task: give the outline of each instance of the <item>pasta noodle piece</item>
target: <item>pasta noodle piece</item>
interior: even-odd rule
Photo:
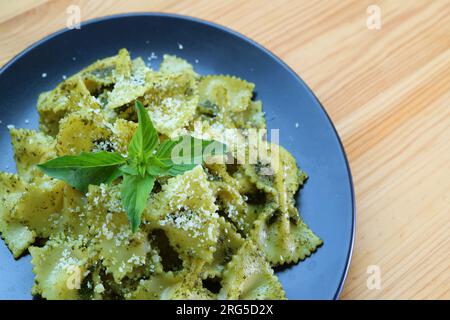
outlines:
[[[198,300],[213,299],[214,297],[212,293],[201,286],[201,279],[193,276],[189,269],[185,271],[176,273],[170,272],[154,275],[141,283],[133,294],[131,299],[140,300]]]
[[[192,260],[188,266],[187,264],[183,270],[176,272],[169,272],[158,275],[155,277],[151,277],[148,282],[143,283],[143,287],[147,289],[149,284],[152,284],[155,279],[170,279],[172,283],[163,290],[160,288],[160,295],[159,299],[166,300],[166,299],[177,300],[207,300],[216,299],[216,295],[211,292],[203,286],[202,279],[200,275],[204,262],[200,260]],[[148,295],[149,292],[146,290]]]
[[[246,230],[250,227],[246,218],[248,209],[243,197],[237,190],[230,185],[224,182],[216,182],[212,184],[215,186],[216,196],[218,200],[219,211],[222,215],[226,217],[241,231]]]
[[[287,263],[296,263],[300,260],[303,260],[310,255],[323,243],[321,239],[311,231],[298,215],[294,206],[291,213],[287,212],[275,211],[271,217],[262,217],[256,221],[251,237],[263,252],[272,265],[281,265]]]
[[[198,93],[196,81],[192,76],[186,73],[179,73],[175,74],[169,73],[153,73],[149,81],[151,83],[150,88],[146,93],[144,97],[144,102],[151,115],[152,120],[158,132],[171,138],[175,138],[181,135],[182,129],[186,127],[194,117],[198,103]]]
[[[260,210],[252,210],[252,207],[245,201],[249,200],[243,191],[242,181],[238,181],[242,175],[238,172],[240,168],[236,165],[212,164],[208,164],[207,166],[210,173],[210,182],[213,187],[219,208],[219,214],[225,217],[241,232],[247,235],[250,230],[255,219],[251,213]],[[256,188],[251,189],[256,191]],[[232,169],[229,167],[235,167]]]
[[[23,129],[11,129],[10,131],[12,144],[14,152],[14,156],[18,173],[21,177],[27,181],[30,181],[34,175],[33,168],[34,170],[36,164],[42,163],[56,157],[56,150],[55,148],[56,142],[54,138],[38,131]]]
[[[296,263],[300,260],[303,260],[313,252],[322,244],[322,240],[314,234],[300,218],[295,207],[294,195],[300,185],[304,183],[306,176],[303,172],[298,169],[294,158],[283,148],[279,146],[279,168],[274,175],[273,181],[276,191],[277,208],[271,211],[266,212],[255,223],[254,229],[251,237],[263,251],[270,262],[274,265],[278,265],[286,263]]]
[[[92,239],[92,244],[99,253],[99,258],[105,268],[106,272],[112,274],[115,282],[120,283],[125,276],[129,275],[136,269],[148,265],[148,256],[153,250],[146,233],[139,231],[133,234],[129,227],[127,215],[123,210],[120,200],[120,186],[108,186],[103,184],[99,186],[90,186],[87,196],[87,212],[90,229],[89,233]]]
[[[173,272],[169,272],[151,276],[150,279],[143,281],[138,287],[136,291],[132,294],[132,299],[139,300],[169,300],[172,295],[172,291],[176,289],[177,285],[178,287],[182,281],[182,277],[178,275],[177,277]]]
[[[278,179],[276,189],[277,187],[278,192],[285,191],[287,197],[292,197],[297,191],[304,183],[306,181],[307,177],[306,173],[298,169],[298,167],[294,158],[287,150],[280,146],[278,146],[280,158],[280,170],[275,174],[282,175],[282,179]]]
[[[239,165],[234,169],[229,169],[224,165],[216,165],[208,165],[208,169],[212,174],[210,180],[213,187],[219,208],[219,213],[233,223],[233,224],[241,233],[247,237],[249,235],[254,223],[263,212],[269,211],[273,212],[273,208],[277,206],[275,197],[268,197],[255,186],[253,182],[249,179],[247,175],[243,174],[244,166]]]
[[[124,78],[130,78],[132,71],[132,62],[129,53],[126,49],[121,49],[117,55],[100,60],[87,67],[78,73],[78,74],[83,80],[90,93],[94,95],[98,94],[103,88],[110,86]]]
[[[156,274],[163,273],[159,265],[156,269],[152,269],[157,263],[158,254],[153,252],[152,261],[144,266],[134,267],[133,271],[129,273],[119,282],[117,282],[112,274],[108,272],[101,261],[96,262],[89,267],[86,277],[83,280],[79,292],[80,299],[87,300],[118,299],[132,299],[133,294],[144,281]],[[98,258],[94,255],[96,259]]]
[[[0,175],[0,200],[2,204],[0,207],[0,232],[5,241],[15,258],[21,256],[28,246],[34,242],[37,234],[26,226],[15,221],[12,221],[11,215],[17,202],[17,200],[25,189],[25,183],[17,175],[1,172]]]
[[[249,181],[253,183],[260,190],[266,193],[275,197],[277,196],[277,192],[274,186],[274,174],[264,174],[264,170],[272,171],[272,168],[269,162],[259,161],[255,164],[247,164],[243,165],[245,173],[249,179]]]
[[[188,209],[189,210],[181,210],[173,214],[168,214],[164,219],[160,221],[161,228],[165,231],[171,244],[179,253],[183,260],[191,258],[201,258],[207,261],[211,261],[215,248],[215,244],[217,240],[217,234],[218,224],[216,220],[209,215],[201,212],[194,212]]]
[[[89,224],[85,220],[86,215],[85,210],[86,200],[83,194],[77,190],[66,184],[65,183],[63,191],[62,208],[60,212],[56,212],[51,215],[50,216],[47,223],[51,226],[52,234],[51,232],[50,237],[63,234],[67,234],[79,236],[80,235],[86,236],[88,234]]]
[[[131,66],[131,77],[126,77],[120,78],[119,81],[115,82],[114,86],[112,90],[107,96],[107,100],[106,108],[113,109],[126,105],[130,103],[143,96],[149,88],[149,85],[147,81],[147,78],[151,77],[151,70],[146,66],[144,61],[140,58],[136,58],[138,59],[133,60]]]
[[[216,245],[216,249],[213,255],[213,260],[210,262],[205,264],[202,274],[202,278],[222,278],[224,270],[226,266],[244,243],[244,239],[240,235],[232,224],[228,222],[221,216],[219,219],[219,233]]]
[[[32,182],[26,182],[22,180],[16,175],[2,173],[1,178],[1,185],[0,192],[3,205],[1,208],[0,229],[15,257],[20,256],[37,237],[46,238],[57,235],[65,231],[79,231],[80,220],[78,216],[82,202],[80,193],[67,185],[60,181],[52,180],[47,177],[35,177]]]
[[[56,238],[47,242],[44,247],[30,247],[30,252],[32,257],[33,271],[35,274],[35,284],[32,291],[34,295],[39,295],[50,300],[71,299],[69,300],[79,299],[79,291],[81,283],[88,272],[88,269],[91,264],[91,259],[89,250],[87,244],[83,238],[75,239],[63,239]]]
[[[94,110],[85,110],[71,113],[60,122],[60,130],[56,139],[57,140],[56,147],[58,156],[67,155],[76,155],[82,152],[88,152],[94,150],[97,146],[95,145],[108,139],[112,133],[108,122],[101,113],[97,112]]]
[[[40,178],[33,182],[27,183],[21,179],[16,175],[6,174],[2,174],[1,188],[1,192],[3,200],[2,213],[2,220],[6,223],[13,223],[20,224],[27,227],[27,229],[21,228],[20,231],[28,230],[32,231],[35,235],[45,238],[49,236],[53,230],[53,226],[48,223],[51,215],[61,211],[63,203],[63,191],[65,184],[61,181],[53,180],[47,177]],[[28,239],[32,238],[30,234],[26,233]],[[14,229],[19,231],[19,228]]]
[[[247,164],[243,165],[244,173],[255,186],[266,194],[270,200],[274,199],[282,208],[283,211],[286,211],[289,203],[294,203],[294,196],[299,187],[302,185],[307,178],[306,174],[298,168],[295,160],[290,153],[280,146],[269,142],[265,147],[263,143],[262,148],[267,148],[267,152],[268,156],[260,158],[255,164]]]
[[[210,106],[210,108],[221,108],[228,111],[235,112],[241,112],[247,109],[253,95],[254,84],[245,81],[235,77],[218,75],[219,76],[207,76],[202,78],[199,84],[200,105],[206,107]]]
[[[225,269],[222,282],[222,288],[218,296],[221,299],[267,300],[278,299],[285,299],[285,294],[280,283],[270,266],[266,261],[264,255],[259,252],[251,241],[246,241]]]
[[[124,155],[128,155],[128,147],[135,132],[137,128],[137,123],[123,119],[116,119],[112,129],[113,134],[109,138],[110,143],[115,151],[120,153]]]
[[[261,102],[252,100],[254,85],[238,78],[227,76],[207,76],[202,78],[199,84],[199,105],[197,109],[198,114],[197,119],[210,126],[213,131],[221,128],[235,128],[243,130],[248,129],[265,128],[265,118]]]
[[[189,75],[194,77],[198,77],[198,75],[194,70],[193,66],[185,60],[176,56],[172,55],[168,55],[166,53],[163,57],[163,60],[160,66],[160,72],[165,73],[170,73],[174,74],[185,73]]]
[[[163,185],[162,192],[156,194],[150,201],[146,214],[147,221],[156,221],[160,228],[165,231],[171,244],[179,253],[185,259],[198,257],[208,261],[212,259],[216,241],[218,236],[217,207],[215,204],[215,199],[206,176],[201,166],[197,166],[192,170],[168,180],[167,184]]]
[[[59,130],[59,121],[69,113],[85,108],[98,109],[101,107],[96,100],[91,96],[89,91],[83,81],[79,76],[74,76],[60,84],[52,91],[42,93],[39,97],[37,107],[40,118],[40,127],[43,132],[52,136],[55,136]]]
[[[253,128],[262,129],[266,128],[266,124],[265,115],[262,109],[262,105],[261,101],[250,101],[249,105],[247,109],[237,113],[235,113],[231,116],[236,127],[237,128],[248,128],[246,129]]]
[[[36,233],[30,229],[26,226],[16,222],[5,222],[0,216],[0,232],[5,241],[5,242],[15,258],[19,258],[28,248],[31,244],[35,242],[36,237]]]
[[[15,203],[10,215],[13,220],[22,223],[35,232],[39,237],[46,238],[50,236],[54,230],[55,226],[48,222],[52,220],[52,215],[60,213],[63,207],[63,198],[65,183],[61,181],[53,180],[46,177],[42,178],[25,186],[25,191],[20,194]]]
[[[237,167],[237,171],[233,174],[233,179],[236,181],[237,189],[240,193],[246,197],[248,197],[245,195],[252,194],[258,192],[258,190],[255,185],[246,174],[244,169],[246,169],[241,165]]]

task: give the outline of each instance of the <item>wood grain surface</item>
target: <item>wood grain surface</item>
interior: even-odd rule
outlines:
[[[68,16],[66,9],[70,4],[80,5],[82,20],[123,12],[152,11],[179,13],[212,21],[229,27],[242,33],[263,45],[280,57],[298,73],[314,91],[330,115],[344,143],[353,173],[357,202],[357,231],[354,254],[342,299],[450,299],[450,21],[450,0],[400,0],[370,1],[352,0],[320,1],[280,0],[276,1],[256,0],[239,1],[199,0],[180,1],[166,0],[91,1],[47,0],[0,0],[0,65],[42,37],[65,27]],[[381,11],[381,26],[380,30],[367,28],[366,22],[369,16],[366,9],[371,5],[377,5]],[[368,266],[379,266],[381,273],[381,289],[371,289],[367,286]]]

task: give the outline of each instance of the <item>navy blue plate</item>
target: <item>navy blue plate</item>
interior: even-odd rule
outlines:
[[[193,18],[157,13],[120,15],[96,19],[82,24],[80,30],[62,30],[40,41],[22,52],[2,68],[0,72],[0,164],[0,171],[14,171],[13,155],[7,125],[11,124],[17,127],[38,128],[38,116],[35,107],[39,93],[53,88],[61,81],[63,76],[73,74],[97,59],[113,55],[121,48],[127,48],[134,57],[141,56],[157,67],[164,53],[174,54],[186,59],[202,74],[227,74],[234,75],[255,83],[257,98],[262,100],[269,128],[280,128],[280,143],[294,155],[300,167],[311,176],[299,196],[299,209],[306,223],[324,240],[324,244],[317,252],[300,264],[276,271],[289,299],[337,299],[341,292],[350,261],[353,244],[355,219],[354,194],[350,171],[342,145],[334,127],[322,106],[308,87],[291,69],[269,51],[244,36],[223,27]],[[29,255],[15,261],[4,243],[0,240],[0,299],[30,299],[33,276]],[[151,59],[152,51],[158,59]]]

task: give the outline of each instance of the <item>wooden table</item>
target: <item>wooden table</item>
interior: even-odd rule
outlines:
[[[342,299],[384,298],[389,299],[450,299],[450,72],[450,0],[403,0],[269,1],[256,0],[238,1],[193,0],[187,1],[163,0],[94,1],[44,0],[0,1],[0,65],[42,37],[66,26],[67,8],[70,4],[80,5],[82,20],[123,12],[150,11],[172,12],[198,17],[227,26],[244,34],[263,45],[287,62],[307,83],[317,95],[334,121],[347,151],[355,184],[357,203],[357,231],[354,254]],[[379,267],[381,272],[381,290],[367,288],[368,268],[371,264]],[[374,22],[379,8],[381,14],[381,29],[368,28],[367,21]]]

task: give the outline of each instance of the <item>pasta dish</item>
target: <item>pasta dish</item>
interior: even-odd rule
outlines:
[[[132,59],[127,49],[121,49],[117,55],[100,60],[64,80],[54,89],[39,96],[37,107],[40,118],[39,130],[9,128],[18,173],[0,172],[0,233],[16,259],[30,252],[35,280],[32,294],[47,299],[285,299],[283,288],[273,270],[277,266],[297,263],[309,256],[323,243],[308,227],[296,210],[295,195],[307,178],[290,153],[277,144],[267,140],[266,123],[261,101],[254,98],[254,84],[233,76],[223,75],[199,75],[187,61],[173,55],[165,55],[158,72],[149,67],[142,58]],[[215,154],[208,155],[196,162],[178,165],[167,155],[177,147],[181,137],[188,137],[204,149],[215,141],[227,148],[221,161],[211,161]],[[255,161],[238,161],[240,157],[247,158],[256,153]]]

